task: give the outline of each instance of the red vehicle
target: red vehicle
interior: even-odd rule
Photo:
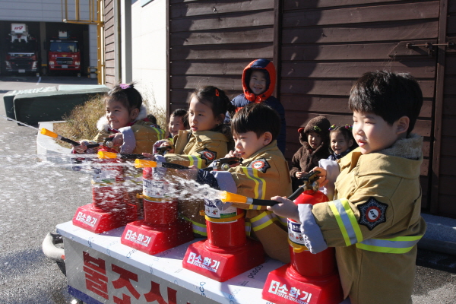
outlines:
[[[12,73],[20,73],[39,72],[39,54],[37,40],[29,35],[27,25],[23,23],[12,23],[10,37],[7,42],[7,51],[5,61],[6,67],[6,71]]]
[[[49,48],[48,53],[48,68],[50,72],[55,71],[75,71],[80,74],[81,68],[81,54],[78,41],[68,39],[68,32],[64,31],[59,31],[59,40],[50,40]]]

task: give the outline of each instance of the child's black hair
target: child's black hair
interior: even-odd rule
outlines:
[[[348,143],[351,139],[353,143],[352,145],[347,148],[351,149],[355,149],[358,145],[356,142],[355,138],[353,137],[352,130],[352,126],[347,125],[343,126],[334,126],[334,125],[330,127],[330,134],[337,132],[340,132],[344,137],[347,142]]]
[[[226,115],[227,112],[231,114],[235,109],[234,105],[231,104],[230,100],[227,96],[224,91],[213,86],[208,86],[195,90],[192,94],[188,102],[189,103],[194,97],[204,104],[210,107],[213,111],[214,117],[218,117],[221,114]]]
[[[114,100],[119,102],[130,111],[136,108],[140,110],[142,105],[143,100],[141,95],[134,87],[134,83],[127,84],[118,84],[106,94],[106,101],[110,100]]]
[[[181,117],[183,124],[185,129],[189,129],[190,127],[188,121],[188,111],[184,109],[180,108],[173,111],[170,116],[177,117]]]
[[[418,83],[409,73],[394,73],[386,71],[367,72],[355,82],[351,89],[349,101],[349,106],[350,110],[364,113],[372,113],[381,117],[390,125],[391,125],[401,117],[406,115],[411,120],[407,132],[407,136],[412,131],[419,114],[423,101],[422,92]]]
[[[147,120],[153,124],[156,125],[157,123],[157,121],[156,117],[152,114],[148,114],[147,116]]]
[[[244,133],[252,131],[259,137],[266,132],[270,132],[272,135],[272,140],[277,139],[280,129],[281,122],[280,117],[276,110],[268,106],[261,103],[251,103],[246,106],[240,109],[234,116],[231,123],[232,132],[237,133]]]

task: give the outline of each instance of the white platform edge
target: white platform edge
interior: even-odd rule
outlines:
[[[197,287],[204,282],[205,295],[209,298],[220,303],[244,303],[248,304],[257,303],[265,304],[270,302],[263,300],[261,295],[268,273],[284,264],[278,261],[269,259],[265,263],[260,265],[262,267],[252,275],[252,269],[223,283],[216,281],[186,269],[182,268],[182,260],[185,254],[188,245],[202,239],[197,239],[153,256],[136,250],[120,243],[120,237],[125,227],[123,227],[112,230],[104,234],[96,234],[81,228],[73,225],[72,222],[68,222],[57,225],[57,232],[64,237],[107,255],[139,269],[174,283],[178,282],[178,285],[191,291],[197,292]]]

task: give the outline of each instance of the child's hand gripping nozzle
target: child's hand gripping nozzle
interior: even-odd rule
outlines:
[[[162,155],[163,155],[167,152],[173,149],[174,148],[170,145],[166,145],[168,146],[164,146],[156,148],[156,153]]]
[[[80,144],[80,143],[67,138],[61,136],[45,128],[41,128],[40,131],[41,134],[54,138],[55,138],[68,143],[74,146],[79,146]],[[87,148],[92,148],[100,146],[100,144],[91,144],[87,145]]]
[[[225,203],[230,202],[248,204],[263,206],[273,206],[280,203],[274,200],[269,200],[255,199],[240,195],[224,191],[223,190],[220,200]],[[315,193],[318,189],[318,177],[319,171],[313,171],[302,177],[304,184],[298,188],[295,192],[288,197],[289,200],[294,200],[299,197],[303,192],[313,190]],[[318,197],[326,200],[320,201],[322,202],[327,201],[326,196],[322,197],[319,194]]]
[[[343,302],[343,294],[342,289],[337,271],[334,248],[330,247],[316,254],[310,252],[305,243],[306,237],[301,231],[301,224],[292,219],[288,218],[288,238],[291,260],[290,264],[281,267],[269,273],[262,294],[263,298],[271,302],[284,303],[294,303],[296,302],[280,296],[280,290],[284,285],[289,290],[293,288],[300,291],[301,300],[306,303],[325,304],[337,304]],[[293,200],[296,205],[308,204],[313,205],[329,201],[326,195],[319,191],[318,171],[315,171],[303,176],[304,184],[295,191],[288,199]],[[275,201],[275,204],[280,202]]]
[[[217,159],[212,162],[211,166],[201,170],[208,171],[227,171],[230,167],[238,165],[241,161],[241,159],[237,157],[231,157],[227,158],[223,158]]]
[[[190,169],[187,167],[176,164],[163,162],[159,162],[146,159],[135,159],[135,168],[143,168],[142,174],[143,180],[143,191],[142,195],[143,203],[144,219],[135,221],[127,224],[121,238],[121,243],[127,246],[131,247],[148,254],[156,254],[190,241],[194,238],[191,223],[178,217],[178,201],[169,195],[170,191],[169,184],[164,174],[160,171],[162,168],[177,169]],[[142,240],[134,237],[139,235],[143,235]],[[115,157],[123,157],[119,155]]]

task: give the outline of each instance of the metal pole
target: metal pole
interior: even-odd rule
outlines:
[[[68,5],[67,0],[65,0],[65,20],[68,20]]]
[[[101,0],[97,0],[97,27],[98,51],[97,72],[98,84],[104,84],[104,56],[103,52],[104,48],[103,42],[104,44],[104,25],[103,18],[104,20],[103,11],[103,1]]]
[[[94,21],[93,16],[93,10],[94,12],[93,4],[93,0],[89,0],[89,21],[92,22]]]
[[[75,18],[78,22],[80,19],[79,4],[79,0],[75,0]]]

